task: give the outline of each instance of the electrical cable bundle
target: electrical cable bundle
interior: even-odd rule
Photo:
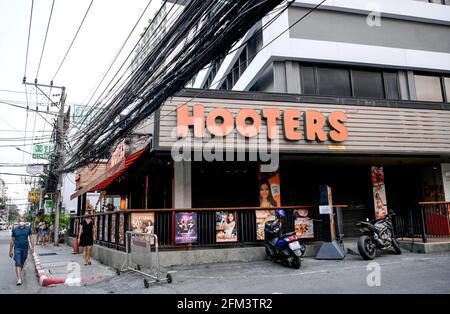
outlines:
[[[224,51],[228,51],[244,34],[251,27],[269,12],[282,2],[281,0],[253,0],[215,1],[191,0],[179,17],[156,45],[148,53],[144,58],[138,69],[132,74],[124,86],[109,102],[106,106],[107,110],[103,111],[92,121],[87,129],[74,145],[72,154],[59,171],[69,172],[93,162],[111,151],[119,141],[129,135],[133,129],[158,109],[166,99],[182,89],[192,76],[220,56]],[[126,116],[117,123],[113,123],[125,110],[129,110]]]

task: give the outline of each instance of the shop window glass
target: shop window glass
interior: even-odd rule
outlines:
[[[446,102],[450,102],[450,77],[445,77],[444,80],[444,85],[446,97]]]
[[[392,72],[384,72],[384,74],[385,94],[387,99],[400,99],[399,89],[398,78],[398,73]]]
[[[414,74],[416,91],[417,100],[422,101],[430,101],[441,102],[443,101],[440,77],[435,76],[415,75]]]
[[[356,97],[379,98],[384,98],[383,81],[381,72],[377,72],[356,70],[351,70],[354,96]]]
[[[316,89],[315,78],[314,71],[314,67],[306,66],[302,66],[300,72],[301,70],[301,77],[302,93],[305,94],[313,95],[317,94]]]
[[[330,96],[351,96],[350,80],[349,69],[329,68],[318,68],[318,75],[319,95]]]

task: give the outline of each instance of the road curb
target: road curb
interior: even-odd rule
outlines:
[[[89,281],[98,280],[102,278],[101,276],[94,277],[80,278],[49,278],[45,273],[41,266],[41,263],[37,254],[35,252],[32,254],[35,267],[35,268],[39,282],[39,283],[42,287],[46,287],[50,285],[64,284],[71,285],[78,284],[82,282],[83,281]]]

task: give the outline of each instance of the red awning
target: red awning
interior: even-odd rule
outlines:
[[[146,152],[147,149],[143,149],[127,157],[118,164],[114,166],[101,175],[90,182],[84,187],[75,193],[71,195],[71,199],[73,199],[88,192],[93,192],[99,190],[104,190],[128,169],[142,154]]]

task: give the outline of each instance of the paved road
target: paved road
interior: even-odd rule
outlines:
[[[117,276],[105,267],[103,271],[104,279],[100,281],[89,282],[79,287],[59,286],[43,288],[38,286],[34,270],[30,262],[26,267],[25,285],[21,287],[16,287],[12,260],[7,257],[9,232],[0,232],[0,293],[139,293],[165,293],[169,294],[184,293],[222,293],[226,294],[265,293],[379,293],[450,293],[450,253],[432,254],[415,254],[404,251],[402,255],[385,254],[373,260],[380,266],[380,286],[368,286],[367,277],[372,270],[367,270],[368,262],[362,260],[359,256],[349,255],[342,261],[321,261],[310,258],[305,258],[301,270],[294,270],[266,261],[247,263],[227,263],[173,268],[174,282],[170,284],[153,285],[148,289],[143,288],[143,279],[140,275],[128,273]]]
[[[366,267],[369,263],[356,256],[347,256],[344,261],[320,261],[310,258],[304,259],[304,264],[300,270],[289,269],[266,261],[247,263],[236,263],[209,265],[185,268],[178,268],[174,276],[174,283],[161,285],[146,289],[142,289],[142,280],[138,275],[128,274],[105,281],[92,286],[97,288],[104,287],[108,293],[220,293],[228,294],[233,293],[243,294],[248,293],[343,293],[450,293],[450,254],[427,255],[406,253],[400,256],[392,255],[385,255],[375,260],[380,266],[381,271],[380,286],[368,287],[367,280],[369,272]]]

